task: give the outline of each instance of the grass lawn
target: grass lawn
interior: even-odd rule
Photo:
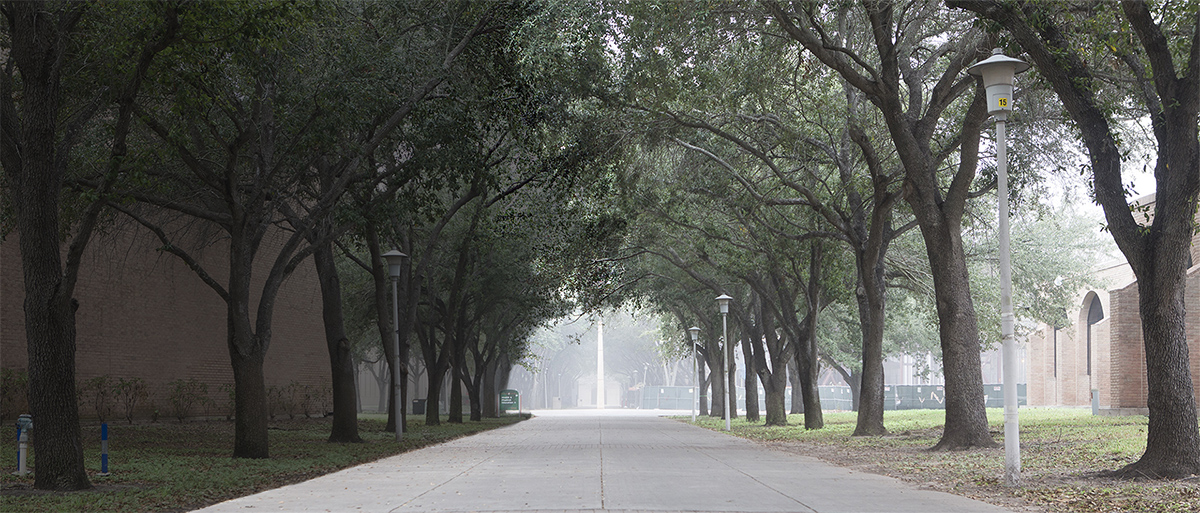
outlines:
[[[1143,416],[1120,417],[1092,416],[1090,410],[1023,408],[1020,413],[1023,488],[1003,487],[1003,409],[988,409],[988,416],[993,436],[1000,448],[949,452],[927,452],[939,439],[944,421],[944,410],[885,411],[884,423],[891,434],[883,437],[852,437],[857,414],[849,412],[825,413],[825,429],[805,431],[802,415],[789,415],[787,427],[767,427],[735,418],[731,434],[768,443],[777,449],[810,455],[830,462],[919,483],[921,487],[963,495],[1009,507],[1038,506],[1053,512],[1109,512],[1113,511],[1200,512],[1200,477],[1172,481],[1118,480],[1096,477],[1097,472],[1116,469],[1139,458],[1145,448],[1147,419]],[[699,424],[713,430],[724,429],[724,420],[705,417]]]
[[[32,476],[21,478],[10,474],[18,468],[14,425],[6,424],[0,431],[0,512],[102,511],[185,511],[311,478],[362,463],[482,431],[511,424],[521,420],[516,416],[459,424],[424,425],[423,418],[411,418],[403,443],[397,444],[392,433],[381,432],[386,418],[373,415],[360,417],[360,433],[366,444],[327,444],[332,419],[272,420],[269,434],[271,459],[264,460],[231,459],[234,424],[228,421],[188,422],[165,422],[129,425],[117,422],[109,423],[109,477],[98,476],[100,469],[100,425],[84,425],[86,467],[96,490],[70,493],[43,492],[32,489]]]

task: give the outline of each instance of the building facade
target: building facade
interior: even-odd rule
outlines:
[[[234,382],[226,338],[227,328],[226,306],[221,297],[175,256],[156,250],[162,244],[140,226],[124,225],[94,238],[84,255],[75,296],[78,302],[76,368],[77,384],[102,375],[115,380],[141,378],[146,383],[149,396],[138,409],[138,417],[167,416],[172,381],[194,379],[206,385],[208,400],[200,403],[194,415],[223,416],[230,414],[229,386]],[[307,261],[289,277],[279,293],[273,316],[273,333],[264,367],[265,381],[278,400],[293,400],[283,394],[305,393],[312,413],[326,407],[312,402],[328,401],[331,375],[322,322],[320,293],[313,266]],[[18,233],[12,233],[0,245],[0,368],[21,372],[28,366],[23,312],[24,288]],[[195,235],[195,239],[206,243],[195,248],[193,254],[217,281],[223,284],[228,273],[227,251],[219,232]],[[265,240],[255,270],[257,291],[282,238]],[[95,416],[85,397],[79,405],[83,418]]]
[[[1063,326],[1040,325],[1029,337],[1029,365],[1028,384],[1029,404],[1036,406],[1091,406],[1102,414],[1123,415],[1147,413],[1147,376],[1137,283],[1130,267],[1126,262],[1117,262],[1096,270],[1107,288],[1081,291],[1076,297],[1075,307],[1066,313],[1070,324]],[[1185,306],[1191,377],[1200,403],[1200,265],[1191,265],[1187,271]],[[1200,263],[1200,234],[1193,237],[1190,264]],[[1147,205],[1153,203],[1153,195],[1137,201]]]

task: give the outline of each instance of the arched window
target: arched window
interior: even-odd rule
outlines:
[[[1088,308],[1087,323],[1087,374],[1092,375],[1092,349],[1093,325],[1104,319],[1104,314],[1102,305],[1097,295],[1093,294]]]

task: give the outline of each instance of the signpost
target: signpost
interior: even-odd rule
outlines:
[[[501,413],[512,411],[520,412],[520,400],[519,391],[512,389],[504,389],[499,394],[499,409]]]

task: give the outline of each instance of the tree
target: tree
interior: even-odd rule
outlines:
[[[321,245],[319,230],[351,183],[375,176],[377,170],[367,163],[400,161],[400,150],[388,138],[414,108],[444,80],[447,68],[473,39],[488,29],[489,11],[479,12],[471,23],[460,25],[457,11],[444,25],[429,26],[444,53],[431,77],[412,84],[389,84],[403,94],[386,95],[392,101],[385,111],[370,120],[370,128],[350,133],[349,151],[332,152],[326,136],[339,130],[324,123],[336,109],[325,105],[347,99],[322,95],[325,85],[345,80],[346,74],[363,71],[339,67],[338,56],[311,52],[310,38],[323,21],[351,23],[355,20],[319,18],[323,13],[310,5],[252,5],[214,12],[195,37],[217,41],[213,46],[175,56],[169,73],[161,75],[161,101],[140,106],[136,113],[149,132],[161,143],[160,166],[143,170],[143,187],[124,191],[138,205],[111,204],[156,234],[167,251],[181,259],[228,304],[227,341],[235,383],[235,457],[262,458],[269,457],[263,361],[271,342],[271,325],[276,297],[287,276]],[[195,247],[164,220],[163,209],[224,231],[228,247],[228,272],[224,284],[194,257]],[[255,294],[255,264],[267,252],[266,276]],[[315,168],[329,182],[313,188],[308,171]],[[346,419],[353,411],[342,393],[340,411]],[[344,73],[312,73],[309,68],[342,69]],[[352,31],[346,37],[362,36]]]
[[[181,25],[178,5],[153,5],[138,11],[143,20],[88,12],[93,6],[83,3],[15,1],[0,4],[6,23],[6,65],[0,77],[0,159],[15,212],[24,277],[25,295],[24,305],[29,363],[30,408],[39,425],[33,444],[39,461],[34,486],[40,489],[78,490],[92,487],[84,471],[81,436],[75,390],[75,289],[81,257],[100,218],[105,196],[124,170],[133,106],[154,58],[176,40]],[[72,153],[96,118],[111,124],[108,142],[111,146],[106,162],[100,162],[98,194],[83,200],[78,219],[62,217],[63,187],[76,176]],[[85,56],[86,39],[111,37],[114,32],[135,34],[128,40],[120,39],[113,44],[130,52],[126,55]],[[92,80],[86,93],[64,87],[64,68]],[[61,231],[64,224],[74,224],[74,233],[63,261]],[[77,110],[66,94],[78,94],[83,107]]]
[[[943,359],[946,372],[946,424],[936,450],[994,446],[982,400],[982,378],[978,329],[961,238],[962,218],[977,166],[979,138],[986,115],[981,88],[962,75],[966,65],[990,46],[990,42],[962,19],[941,11],[937,2],[922,2],[898,11],[891,1],[863,1],[852,17],[835,16],[834,7],[808,4],[785,7],[775,2],[764,2],[772,17],[781,27],[783,36],[795,41],[864,95],[882,117],[904,171],[903,196],[911,208],[923,235],[935,286]],[[950,107],[974,85],[976,92],[962,124],[953,124],[952,133],[938,134],[945,116],[954,112]],[[849,28],[859,35],[869,34],[870,47],[841,46],[833,35]],[[956,150],[959,156],[955,172],[946,189],[939,172]],[[832,17],[844,24],[834,27],[824,21]]]
[[[1088,151],[1096,201],[1104,208],[1108,229],[1136,275],[1147,370],[1149,421],[1146,451],[1139,460],[1116,471],[1114,475],[1176,478],[1200,473],[1200,444],[1194,391],[1189,371],[1184,302],[1185,274],[1200,185],[1200,119],[1200,7],[1194,4],[1153,6],[1149,3],[1128,1],[1118,4],[1045,4],[1033,2],[950,1],[951,6],[969,10],[1002,26],[1030,57],[1037,70],[1053,87],[1078,129]],[[1128,149],[1123,149],[1107,94],[1119,94],[1104,85],[1111,63],[1120,63],[1119,71],[1136,85],[1127,96],[1149,116],[1157,148],[1155,171],[1157,191],[1152,219],[1146,224],[1139,223],[1128,204],[1121,168]],[[1088,47],[1100,50],[1096,56],[1086,54]],[[1094,20],[1103,20],[1111,24],[1100,26]]]

